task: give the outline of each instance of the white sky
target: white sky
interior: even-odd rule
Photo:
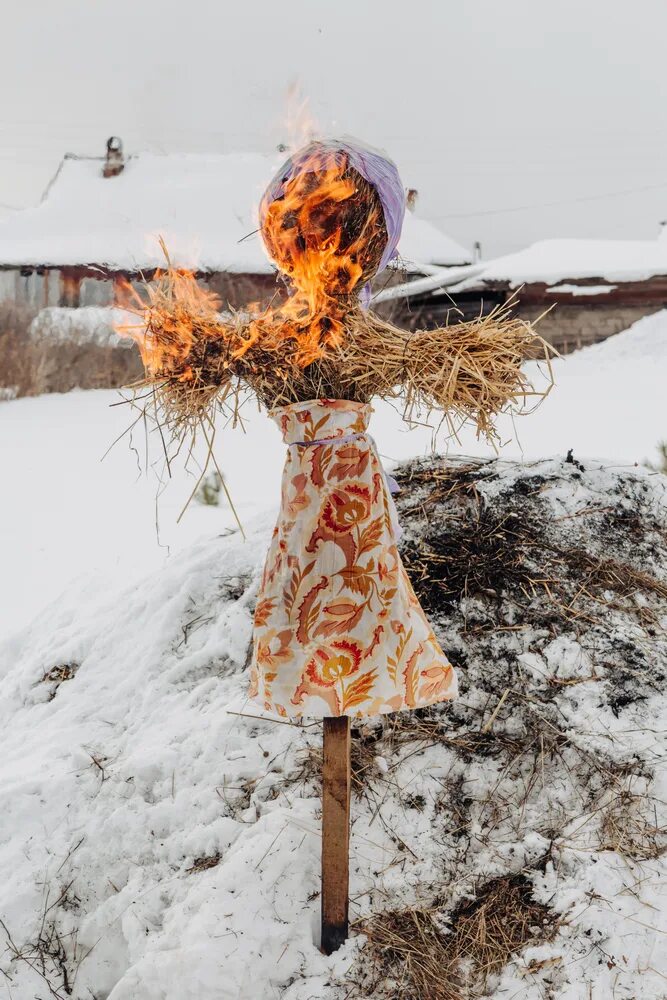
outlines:
[[[127,151],[227,151],[241,149],[270,151],[285,135],[287,84],[297,77],[324,132],[353,134],[387,150],[399,164],[405,183],[420,190],[419,212],[467,246],[480,238],[486,256],[515,249],[542,237],[652,238],[667,210],[667,0],[435,0],[187,0],[3,0],[0,75],[0,203],[20,206],[36,202],[64,151],[101,154],[108,134],[121,135]]]

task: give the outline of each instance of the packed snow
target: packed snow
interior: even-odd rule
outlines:
[[[0,265],[17,266],[103,265],[112,270],[137,271],[163,265],[164,259],[157,237],[164,237],[173,263],[202,270],[257,274],[271,273],[273,269],[257,231],[257,206],[266,186],[283,161],[284,154],[271,157],[260,154],[144,154],[128,157],[124,170],[117,177],[103,178],[101,158],[65,156],[40,205],[16,213],[0,225]],[[463,264],[470,260],[470,253],[426,220],[407,212],[398,252],[406,266]]]
[[[196,481],[177,466],[157,494],[161,452],[153,434],[147,457],[142,421],[101,458],[134,417],[117,393],[96,391],[0,403],[0,467],[6,470],[0,525],[3,577],[0,659],[0,861],[4,875],[0,908],[8,949],[0,959],[0,995],[16,1000],[47,996],[43,973],[61,996],[107,1000],[309,1000],[341,1000],[364,938],[355,937],[330,960],[318,952],[319,820],[317,785],[293,779],[320,741],[320,727],[296,727],[267,719],[246,700],[246,660],[259,570],[275,514],[284,449],[277,430],[263,414],[248,409],[246,433],[220,425],[216,453],[248,537],[241,541],[230,507],[191,502],[179,525],[176,520]],[[497,462],[498,480],[483,489],[490,499],[523,477],[560,477],[564,484],[546,495],[554,516],[576,525],[593,504],[616,503],[621,481],[664,505],[663,477],[632,466],[656,455],[656,443],[667,435],[662,394],[667,376],[667,311],[642,320],[622,335],[553,363],[557,387],[532,416],[502,423],[503,457],[540,461],[528,468]],[[664,1000],[667,971],[663,966],[657,860],[636,864],[597,847],[573,825],[554,862],[533,878],[536,895],[567,919],[553,942],[531,948],[493,982],[490,997],[566,1000]],[[422,901],[445,878],[455,899],[470,891],[470,874],[498,875],[534,863],[549,847],[548,830],[517,833],[506,816],[492,845],[478,844],[469,870],[456,868],[457,846],[438,842],[431,811],[406,810],[397,795],[407,784],[426,799],[444,778],[468,779],[478,801],[507,779],[489,759],[466,770],[452,751],[433,746],[411,761],[385,758],[373,781],[381,810],[356,802],[352,844],[353,917]],[[664,718],[653,694],[626,714],[614,715],[593,679],[584,647],[575,634],[552,637],[522,657],[527,687],[536,690],[554,675],[563,681],[556,703],[570,735],[652,771]],[[372,429],[388,468],[404,458],[431,453],[433,428],[404,429],[397,409],[378,403]],[[449,454],[493,454],[467,430]],[[572,805],[557,786],[549,798],[555,813]],[[586,469],[560,461],[571,447]],[[409,847],[398,852],[390,830]],[[664,800],[666,791],[657,783],[651,794]],[[477,691],[460,710],[480,703]]]

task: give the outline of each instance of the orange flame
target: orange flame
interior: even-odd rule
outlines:
[[[155,272],[152,283],[145,283],[145,300],[128,281],[122,280],[117,287],[116,304],[139,317],[137,324],[123,324],[116,327],[116,333],[133,338],[139,349],[147,372],[160,377],[171,377],[183,382],[191,381],[194,377],[191,364],[193,352],[207,339],[214,341],[226,338],[226,329],[219,316],[221,303],[219,297],[199,284],[193,271],[172,267],[164,242],[160,241],[168,266]]]

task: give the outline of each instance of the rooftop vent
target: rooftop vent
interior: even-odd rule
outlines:
[[[116,176],[121,173],[124,168],[124,162],[122,141],[119,137],[113,136],[107,140],[106,149],[106,157],[103,169],[103,177],[109,177]]]

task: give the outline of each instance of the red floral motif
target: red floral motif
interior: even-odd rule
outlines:
[[[370,514],[371,506],[370,493],[366,486],[351,484],[344,489],[342,488],[331,493],[322,508],[321,520],[333,533],[348,531],[367,520]]]
[[[306,668],[306,673],[315,683],[329,687],[358,670],[363,656],[363,650],[353,641],[346,639],[339,639],[331,642],[327,648],[323,647],[318,650]]]

